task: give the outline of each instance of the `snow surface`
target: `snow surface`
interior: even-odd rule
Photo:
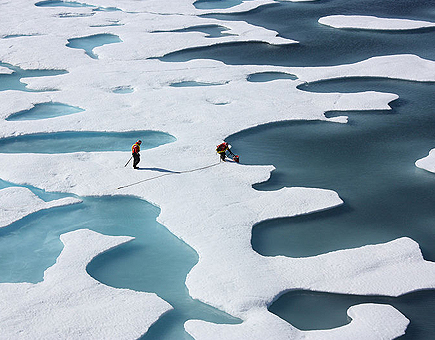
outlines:
[[[422,21],[405,19],[383,18],[372,16],[348,15],[331,15],[319,19],[318,22],[324,25],[336,28],[366,29],[371,30],[410,30],[435,27],[435,23],[426,21]]]
[[[28,215],[38,211],[62,206],[80,203],[82,201],[76,198],[70,197],[60,199],[47,202],[42,200],[32,193],[29,189],[20,187],[11,187],[0,190],[0,228],[7,226],[16,221]]]
[[[343,204],[337,193],[326,189],[290,188],[265,192],[254,190],[252,184],[268,180],[273,166],[250,166],[228,162],[220,163],[214,149],[228,135],[257,125],[286,120],[321,120],[345,123],[346,116],[327,120],[324,113],[331,110],[389,109],[388,103],[397,98],[397,94],[376,92],[352,93],[311,93],[298,90],[296,86],[308,81],[356,76],[385,77],[418,81],[435,81],[435,63],[412,55],[382,56],[353,64],[328,67],[231,66],[210,60],[165,63],[153,58],[181,49],[212,45],[224,42],[262,41],[272,44],[297,43],[279,37],[272,31],[245,23],[224,21],[198,16],[203,13],[244,11],[272,1],[248,1],[227,10],[197,10],[191,0],[177,0],[168,5],[165,1],[97,0],[92,5],[122,9],[115,12],[92,12],[91,8],[36,7],[31,0],[5,0],[0,3],[0,36],[23,35],[0,40],[0,61],[24,68],[64,69],[68,74],[23,79],[29,89],[54,91],[36,92],[0,91],[0,137],[59,131],[112,131],[155,130],[167,132],[176,137],[176,142],[141,152],[143,172],[123,167],[130,156],[129,151],[58,154],[0,154],[0,178],[17,184],[28,184],[50,191],[70,192],[79,195],[135,195],[162,208],[158,221],[199,253],[199,262],[188,275],[186,284],[192,296],[242,319],[241,325],[217,325],[201,321],[187,321],[186,330],[198,340],[223,339],[346,339],[391,339],[404,333],[408,320],[391,306],[368,304],[351,307],[348,314],[353,320],[349,325],[332,330],[303,332],[270,313],[266,308],[281,294],[295,288],[339,293],[397,295],[425,288],[435,288],[435,264],[423,259],[418,244],[406,237],[384,244],[339,251],[308,258],[264,257],[253,251],[250,242],[252,225],[268,219],[305,214]],[[170,306],[154,295],[111,288],[97,282],[85,273],[86,264],[99,253],[130,239],[107,237],[83,229],[60,236],[66,245],[56,264],[45,272],[44,282],[35,284],[0,284],[1,303],[0,322],[3,338],[32,338],[36,335],[46,338],[138,338]],[[84,112],[56,118],[17,122],[4,120],[10,115],[48,100],[85,108]],[[68,39],[104,33],[118,35],[122,42],[94,48],[99,60],[91,59],[81,50],[66,47]],[[232,35],[209,39],[201,32],[175,33],[170,31],[201,25],[219,25],[227,28]],[[297,80],[284,79],[260,83],[247,82],[247,76],[257,72],[283,72],[297,75]],[[172,87],[168,85],[183,81],[223,84],[218,86]],[[114,94],[111,89],[126,85],[135,90],[131,94]],[[9,220],[2,217],[1,226],[23,215],[16,209]],[[159,169],[187,172],[161,176]]]
[[[0,74],[12,74],[13,72],[12,70],[6,67],[0,66]]]
[[[415,163],[417,167],[424,169],[431,172],[435,173],[435,149],[433,149],[430,151],[428,156],[416,161],[416,163]]]

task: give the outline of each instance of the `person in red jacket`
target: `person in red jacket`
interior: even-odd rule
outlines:
[[[134,144],[133,144],[132,148],[133,166],[134,169],[138,169],[139,167],[137,166],[140,161],[140,150],[141,140],[139,140]]]
[[[220,156],[220,159],[225,162],[226,156],[227,158],[226,154],[227,150],[229,152],[232,157],[233,155],[233,160],[238,163],[239,163],[239,156],[231,152],[229,144],[225,142],[223,142],[217,146],[216,151]]]
[[[228,143],[224,142],[224,143],[219,144],[216,149],[216,152],[219,154],[222,161],[225,161],[226,157],[226,151],[229,150],[229,147]]]

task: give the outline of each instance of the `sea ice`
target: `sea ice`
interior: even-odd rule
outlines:
[[[389,339],[401,335],[409,321],[391,306],[363,305],[353,307],[348,311],[353,320],[349,325],[328,331],[302,332],[267,311],[267,305],[287,290],[303,289],[354,294],[382,294],[394,296],[415,290],[435,287],[435,264],[423,259],[417,243],[405,237],[385,244],[334,252],[309,258],[265,257],[253,251],[250,242],[252,225],[267,219],[306,214],[340,205],[342,201],[337,193],[326,189],[288,188],[267,192],[253,190],[252,185],[269,179],[273,166],[249,166],[233,162],[220,163],[214,151],[217,144],[229,135],[258,125],[287,120],[313,120],[346,121],[325,118],[325,112],[332,110],[388,109],[397,94],[376,92],[352,93],[310,93],[296,89],[298,84],[317,80],[348,77],[386,77],[416,81],[435,81],[435,62],[412,55],[378,56],[358,63],[329,67],[287,67],[246,65],[232,66],[212,60],[166,63],[156,58],[175,51],[223,43],[259,41],[271,44],[293,44],[297,42],[277,36],[277,32],[242,22],[220,20],[199,16],[207,13],[244,11],[272,1],[248,1],[227,10],[197,10],[191,0],[171,2],[170,6],[164,1],[97,0],[92,5],[122,9],[114,12],[93,12],[91,8],[76,8],[70,13],[61,8],[38,7],[26,0],[2,1],[0,36],[21,35],[11,39],[0,39],[0,60],[25,69],[65,69],[68,74],[23,79],[30,89],[57,89],[49,92],[24,92],[9,90],[0,93],[0,137],[67,131],[138,131],[143,129],[167,132],[177,138],[176,142],[142,151],[141,172],[123,167],[131,152],[77,152],[65,154],[0,154],[0,177],[13,183],[27,183],[46,190],[88,195],[134,195],[161,207],[159,222],[198,252],[200,260],[189,274],[186,282],[191,296],[243,319],[243,324],[227,326],[195,321],[187,321],[186,328],[197,340],[270,338],[272,331],[274,339],[327,338]],[[136,338],[171,307],[155,295],[107,287],[86,274],[86,264],[99,253],[128,241],[130,237],[108,237],[85,229],[61,235],[65,248],[55,264],[45,272],[44,281],[39,283],[0,284],[0,323],[3,337],[84,338]],[[50,101],[66,103],[83,108],[86,112],[40,121],[5,121],[10,114]],[[95,48],[100,59],[91,59],[80,51],[67,48],[68,39],[97,34],[116,34],[124,42]],[[21,197],[37,206],[3,213],[0,225],[5,226],[23,216],[47,206],[23,189],[0,190],[0,198],[6,207]],[[217,25],[226,27],[230,35],[210,39],[202,32],[169,33],[197,25]],[[260,72],[281,72],[295,75],[298,79],[279,79],[268,82],[248,82],[249,75]],[[181,82],[217,83],[222,86],[173,87],[169,85]],[[112,91],[121,84],[136,91],[120,96]],[[115,21],[121,26],[104,26]]]
[[[416,55],[404,54],[403,55],[381,56],[376,56],[363,61],[351,64],[329,67],[307,67],[299,69],[295,71],[299,77],[309,82],[336,78],[357,77],[382,77],[394,79],[398,79],[424,82],[429,81],[434,81],[435,67],[435,61],[424,59]]]
[[[435,23],[433,22],[413,20],[388,18],[381,18],[373,16],[344,15],[343,15],[330,15],[332,16],[323,17],[318,20],[321,24],[337,28],[350,28],[355,29],[378,30],[409,30],[425,28],[435,27]]]
[[[435,173],[435,149],[430,150],[430,151],[429,155],[421,159],[416,161],[416,166],[418,167],[434,173]]]

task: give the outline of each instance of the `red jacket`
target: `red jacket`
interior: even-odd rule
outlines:
[[[133,154],[141,152],[140,151],[140,145],[136,143],[132,146],[132,152]]]
[[[228,151],[229,146],[228,143],[225,142],[217,146],[216,151],[219,153],[224,153],[227,149]]]

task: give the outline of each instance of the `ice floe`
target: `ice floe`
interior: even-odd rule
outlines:
[[[434,81],[435,62],[420,57],[415,55],[403,54],[404,55],[381,56],[373,57],[357,63],[328,67],[308,67],[295,70],[295,73],[302,79],[306,81],[313,81],[337,78],[356,77],[382,77],[394,79],[398,79],[427,82]]]
[[[324,25],[336,28],[361,29],[370,30],[412,30],[424,28],[431,28],[435,27],[435,23],[433,22],[414,20],[405,19],[383,18],[372,16],[346,15],[331,15],[319,19],[318,22]]]
[[[416,161],[416,166],[418,167],[434,173],[435,173],[435,149],[432,149],[429,153],[429,155],[421,159]]]

